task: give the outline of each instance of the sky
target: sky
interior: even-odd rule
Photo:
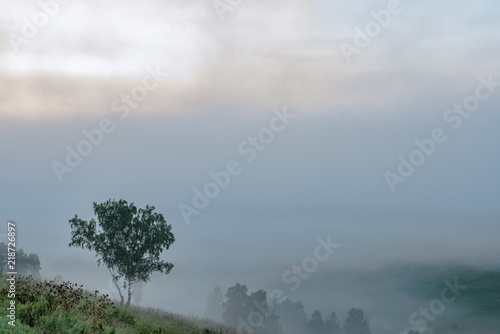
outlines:
[[[144,304],[187,314],[203,314],[207,295],[217,284],[224,289],[237,282],[249,285],[250,290],[283,286],[282,275],[290,266],[312,256],[318,239],[329,237],[341,245],[315,274],[324,278],[336,270],[375,269],[397,262],[434,262],[497,265],[500,186],[499,126],[500,84],[498,2],[491,0],[473,2],[414,0],[391,1],[283,0],[215,2],[147,1],[18,1],[0,12],[0,220],[17,222],[19,246],[40,256],[44,278],[59,275],[99,289],[111,289],[105,268],[98,268],[91,252],[69,247],[71,229],[68,222],[76,213],[83,219],[93,218],[92,203],[122,198],[141,207],[153,204],[172,226],[177,242],[162,256],[176,265],[169,276],[154,275],[145,292]],[[290,291],[290,297],[308,298],[299,292]]]

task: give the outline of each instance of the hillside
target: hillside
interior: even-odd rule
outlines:
[[[427,271],[428,279],[422,280],[417,284],[414,293],[425,299],[430,301],[440,298],[442,289],[447,286],[442,283],[446,280],[454,286],[454,279],[462,287],[456,299],[449,304],[444,303],[450,310],[436,316],[436,320],[432,322],[432,326],[437,333],[480,333],[495,334],[500,333],[500,272],[495,270],[486,270],[468,267],[455,267],[438,270],[436,269]]]
[[[332,294],[342,297],[339,291],[344,285],[339,276],[345,276],[343,280],[359,288],[366,287],[361,293],[371,300],[373,305],[368,311],[371,321],[372,334],[396,334],[409,327],[409,316],[422,308],[435,308],[446,285],[445,281],[453,283],[455,278],[461,287],[460,294],[450,303],[444,303],[445,310],[434,313],[432,321],[424,322],[428,329],[425,333],[459,334],[463,333],[498,334],[500,326],[500,271],[460,266],[412,265],[404,265],[384,268],[369,275],[360,272],[346,273],[339,272],[329,277],[337,288]],[[106,297],[94,292],[83,291],[82,287],[68,282],[58,285],[21,278],[16,281],[16,327],[8,326],[9,286],[6,275],[1,275],[0,280],[0,316],[4,319],[0,324],[0,333],[164,333],[181,334],[207,333],[230,334],[236,331],[204,319],[182,316],[155,309],[131,307],[127,309],[113,303]],[[331,305],[331,309],[341,309],[342,303],[349,303],[347,299],[341,298],[338,306]],[[424,316],[414,317],[422,325]],[[451,298],[452,294],[448,292],[445,298]],[[347,292],[354,299],[352,292]],[[323,289],[327,286],[320,285]]]
[[[81,286],[67,282],[60,284],[54,284],[50,282],[39,282],[23,277],[18,278],[15,285],[16,295],[16,321],[14,326],[8,324],[8,308],[11,300],[10,295],[10,284],[7,280],[7,276],[1,274],[0,281],[0,333],[79,333],[148,334],[152,333],[189,334],[207,333],[220,334],[225,333],[229,334],[237,332],[207,320],[181,316],[154,309],[131,307],[127,309],[116,304],[97,292],[91,293],[83,290]]]

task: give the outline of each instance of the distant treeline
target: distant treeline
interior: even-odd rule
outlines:
[[[0,272],[4,273],[16,271],[18,275],[27,276],[31,275],[36,279],[40,279],[40,271],[41,269],[39,257],[37,254],[34,253],[26,254],[22,248],[17,249],[14,256],[16,260],[10,260],[15,262],[13,263],[9,263],[9,249],[6,243],[0,241]],[[14,265],[13,269],[9,268],[11,264]]]
[[[237,283],[229,288],[224,295],[219,287],[215,288],[208,298],[206,316],[215,321],[222,321],[227,325],[232,326],[250,333],[275,334],[285,333],[290,334],[372,334],[362,310],[355,308],[351,309],[346,319],[342,323],[338,318],[335,312],[331,312],[325,319],[319,310],[314,311],[310,317],[306,315],[303,303],[299,301],[292,301],[288,298],[279,300],[268,300],[266,291],[260,290],[250,293],[245,285]]]

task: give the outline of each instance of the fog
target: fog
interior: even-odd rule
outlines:
[[[302,301],[308,317],[318,308],[325,317],[333,311],[343,320],[353,306],[364,310],[374,334],[398,333],[409,328],[408,317],[421,306],[429,304],[433,297],[420,295],[415,283],[461,268],[498,271],[500,200],[499,68],[498,63],[496,2],[483,0],[470,6],[460,2],[404,2],[404,9],[378,37],[347,62],[338,44],[352,42],[355,27],[370,21],[369,11],[387,8],[386,2],[354,3],[298,0],[243,3],[222,21],[212,5],[192,5],[153,1],[143,4],[110,2],[102,8],[96,1],[67,3],[39,34],[15,51],[8,39],[37,8],[36,2],[22,1],[0,16],[3,38],[0,67],[0,185],[0,222],[16,221],[18,246],[40,256],[42,278],[53,279],[56,275],[117,296],[106,268],[98,266],[93,252],[69,247],[71,231],[68,221],[76,214],[85,221],[94,218],[92,203],[121,198],[140,206],[153,205],[171,225],[176,241],[161,257],[175,265],[169,275],[154,274],[146,285],[140,305],[188,315],[205,316],[208,296],[217,285],[224,292],[236,283],[246,284],[249,291],[280,289],[289,300]],[[339,245],[296,286],[286,271],[314,256],[319,238]],[[151,71],[156,68],[158,86],[134,107],[122,101]],[[97,128],[103,137],[68,171],[68,148],[74,151]],[[222,170],[231,178],[208,197],[204,187]],[[470,304],[452,304],[440,321],[469,313]],[[455,104],[465,104],[479,92],[485,96],[471,112],[452,111]],[[205,208],[196,207],[197,190],[205,194]],[[227,172],[231,163],[239,168],[233,175]],[[107,120],[108,132],[103,131],[102,120]],[[441,20],[443,10],[450,13]]]

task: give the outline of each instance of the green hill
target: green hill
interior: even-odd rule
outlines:
[[[11,286],[6,275],[0,275],[0,333],[45,333],[49,334],[62,333],[96,333],[137,334],[166,333],[170,334],[227,333],[236,333],[236,331],[212,322],[208,320],[185,317],[154,309],[139,308],[135,307],[125,308],[111,301],[104,295],[100,295],[97,290],[93,293],[83,290],[82,286],[68,282],[57,284],[50,282],[40,282],[24,277],[16,277],[15,288],[15,326],[9,324],[9,312],[8,308],[12,299]]]
[[[467,287],[461,293],[459,297],[449,306],[454,312],[446,316],[440,316],[433,325],[438,332],[443,334],[452,333],[482,333],[495,334],[500,333],[500,272],[467,267],[457,267],[430,272],[427,280],[420,280],[418,289],[415,291],[421,297],[431,299],[440,296],[440,292],[443,287],[443,281],[446,279],[452,281],[455,276],[461,286]]]

